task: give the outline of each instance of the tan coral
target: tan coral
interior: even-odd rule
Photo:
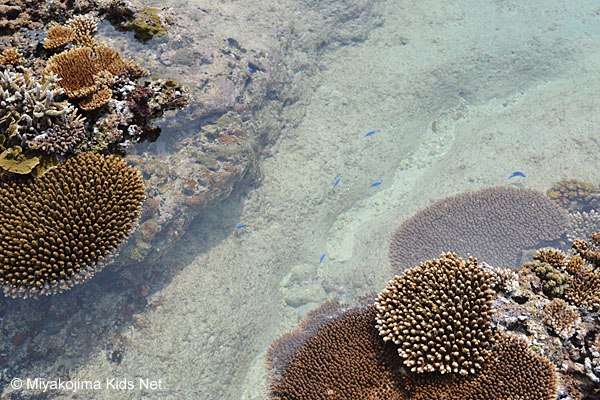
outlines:
[[[425,372],[456,373],[463,375],[472,374],[481,369],[490,353],[489,347],[495,342],[495,336],[490,319],[494,312],[493,305],[495,294],[491,288],[494,281],[493,276],[482,268],[473,257],[465,261],[453,253],[444,253],[437,259],[429,260],[395,278],[379,295],[375,304],[377,311],[377,328],[384,341],[392,341],[399,347],[398,352],[404,363],[414,372],[421,373]]]
[[[90,99],[83,100],[79,104],[82,110],[88,111],[97,109],[108,103],[112,96],[112,91],[109,87],[104,87],[98,91],[93,94]]]
[[[577,326],[581,321],[579,313],[576,309],[568,305],[563,299],[554,299],[544,306],[544,312],[545,310],[544,322],[559,336],[564,340],[565,340],[572,336]]]
[[[116,76],[125,72],[127,67],[121,58],[120,53],[104,45],[100,45],[92,49],[88,47],[73,48],[53,56],[47,61],[46,72],[54,72],[60,79],[59,84],[63,89],[69,98],[78,98],[88,96],[101,89],[101,84],[94,78],[102,71],[106,71]]]
[[[553,248],[544,248],[538,250],[532,259],[548,264],[557,269],[562,269],[566,266],[569,261],[566,254],[560,250]]]
[[[47,33],[47,37],[44,42],[44,47],[50,50],[54,50],[62,47],[74,40],[75,36],[75,30],[67,26],[65,26],[54,23],[49,29]]]
[[[431,374],[407,374],[406,379],[406,388],[408,392],[400,399],[409,400],[429,400],[433,399],[448,400],[506,400],[510,399],[529,400],[556,400],[558,390],[558,378],[554,365],[545,357],[532,351],[526,341],[513,335],[503,335],[493,350],[490,360],[478,374],[461,377],[452,376],[442,376]]]
[[[6,295],[13,297],[32,297],[60,292],[88,279],[101,269],[112,256],[134,227],[139,216],[145,195],[142,177],[138,171],[130,167],[119,157],[87,153],[83,153],[68,159],[62,164],[34,180],[16,180],[0,183],[0,283]]]
[[[387,345],[381,340],[375,327],[375,311],[373,306],[365,310],[351,310],[325,323],[305,340],[300,343],[300,347],[281,366],[281,370],[273,371],[269,378],[269,399],[276,400],[349,400],[402,399],[402,363],[393,346]]]
[[[149,75],[149,71],[141,66],[132,59],[130,58],[125,61],[125,62],[127,70],[132,79],[136,79],[144,77]]]
[[[94,17],[89,14],[87,15],[79,15],[75,16],[66,22],[66,26],[74,30],[74,36],[73,40],[79,45],[83,47],[93,47],[97,44],[94,39],[94,36],[97,30],[97,25]]]
[[[25,62],[21,53],[16,50],[12,48],[6,48],[0,56],[0,64],[7,65],[11,65],[16,66],[24,64]]]
[[[577,273],[571,276],[568,282],[568,286],[564,293],[565,299],[570,303],[576,306],[591,309],[596,309],[600,308],[600,272],[593,270],[588,264]]]

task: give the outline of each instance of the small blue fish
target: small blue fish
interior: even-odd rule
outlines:
[[[244,224],[243,224],[238,224],[234,227],[237,228],[243,228],[248,226]]]
[[[382,181],[377,181],[373,183],[370,185],[370,187],[374,187],[379,185],[382,184]]]
[[[376,131],[374,130],[372,130],[368,132],[365,134],[365,137],[367,137],[375,133]]]
[[[319,264],[322,264],[323,261],[326,255],[327,254],[323,253],[320,258],[320,260]]]
[[[509,176],[508,179],[510,179],[517,176],[526,177],[526,174],[520,171],[514,171],[516,172],[512,172]]]
[[[253,73],[254,71],[255,70],[251,67],[253,66],[248,66],[250,72]]]
[[[337,178],[334,183],[333,188],[335,188],[338,184],[340,182],[341,178]]]

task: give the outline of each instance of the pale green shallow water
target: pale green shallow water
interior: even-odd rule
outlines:
[[[294,107],[305,107],[306,117],[295,128],[284,131],[262,161],[263,183],[239,198],[228,200],[197,220],[165,262],[182,257],[190,263],[152,301],[160,306],[145,316],[145,323],[127,333],[130,345],[121,365],[110,364],[101,353],[76,373],[80,379],[108,376],[140,376],[163,380],[165,390],[145,393],[147,399],[265,399],[264,353],[273,339],[296,325],[299,317],[325,299],[335,297],[349,300],[362,293],[377,291],[390,279],[387,245],[391,233],[403,219],[430,203],[453,193],[495,185],[511,184],[545,191],[557,180],[573,177],[598,184],[597,152],[599,119],[597,94],[600,88],[600,10],[590,2],[542,1],[408,1],[381,2],[385,22],[364,43],[343,47],[324,56],[314,92]],[[508,175],[515,170],[526,171],[527,178],[508,182]],[[98,392],[94,398],[114,398],[114,393]],[[237,222],[249,225],[242,230],[230,230]],[[137,393],[118,393],[125,398],[139,398]],[[376,187],[369,187],[375,180],[384,182]],[[331,189],[337,177],[341,183]]]

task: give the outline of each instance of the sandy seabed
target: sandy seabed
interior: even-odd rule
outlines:
[[[391,233],[404,219],[436,200],[455,193],[506,184],[546,191],[556,180],[576,178],[598,184],[597,154],[600,120],[597,97],[600,90],[600,12],[591,2],[503,1],[400,2],[396,0],[379,3],[386,22],[363,43],[343,47],[325,56],[313,81],[316,88],[293,107],[305,107],[305,118],[281,134],[280,140],[267,150],[261,162],[262,184],[229,199],[198,219],[163,263],[185,263],[178,275],[150,300],[157,306],[128,331],[123,361],[116,366],[101,352],[71,377],[75,379],[140,378],[163,381],[159,390],[103,390],[93,392],[94,399],[262,399],[266,398],[264,355],[272,339],[296,326],[299,318],[324,300],[335,297],[348,301],[361,294],[379,291],[391,277],[386,247]],[[508,181],[508,175],[517,169],[528,175]],[[70,393],[59,398],[89,398],[83,393]],[[234,229],[240,222],[248,227]]]

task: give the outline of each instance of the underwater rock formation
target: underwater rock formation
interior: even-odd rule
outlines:
[[[516,267],[523,249],[532,247],[544,241],[549,241],[559,238],[565,231],[567,224],[567,213],[543,194],[530,189],[520,189],[505,187],[493,187],[474,192],[464,193],[443,199],[422,210],[403,223],[395,233],[390,243],[389,253],[394,273],[399,273],[405,269],[450,250],[464,257],[474,254],[478,255],[479,259],[497,267]]]
[[[145,194],[143,183],[138,171],[129,167],[118,157],[84,153],[69,159],[40,178],[21,181],[0,182],[0,244],[0,283],[6,295],[13,297],[32,297],[60,292],[88,279],[101,269],[105,263],[113,258],[120,244],[132,230],[140,213]]]

